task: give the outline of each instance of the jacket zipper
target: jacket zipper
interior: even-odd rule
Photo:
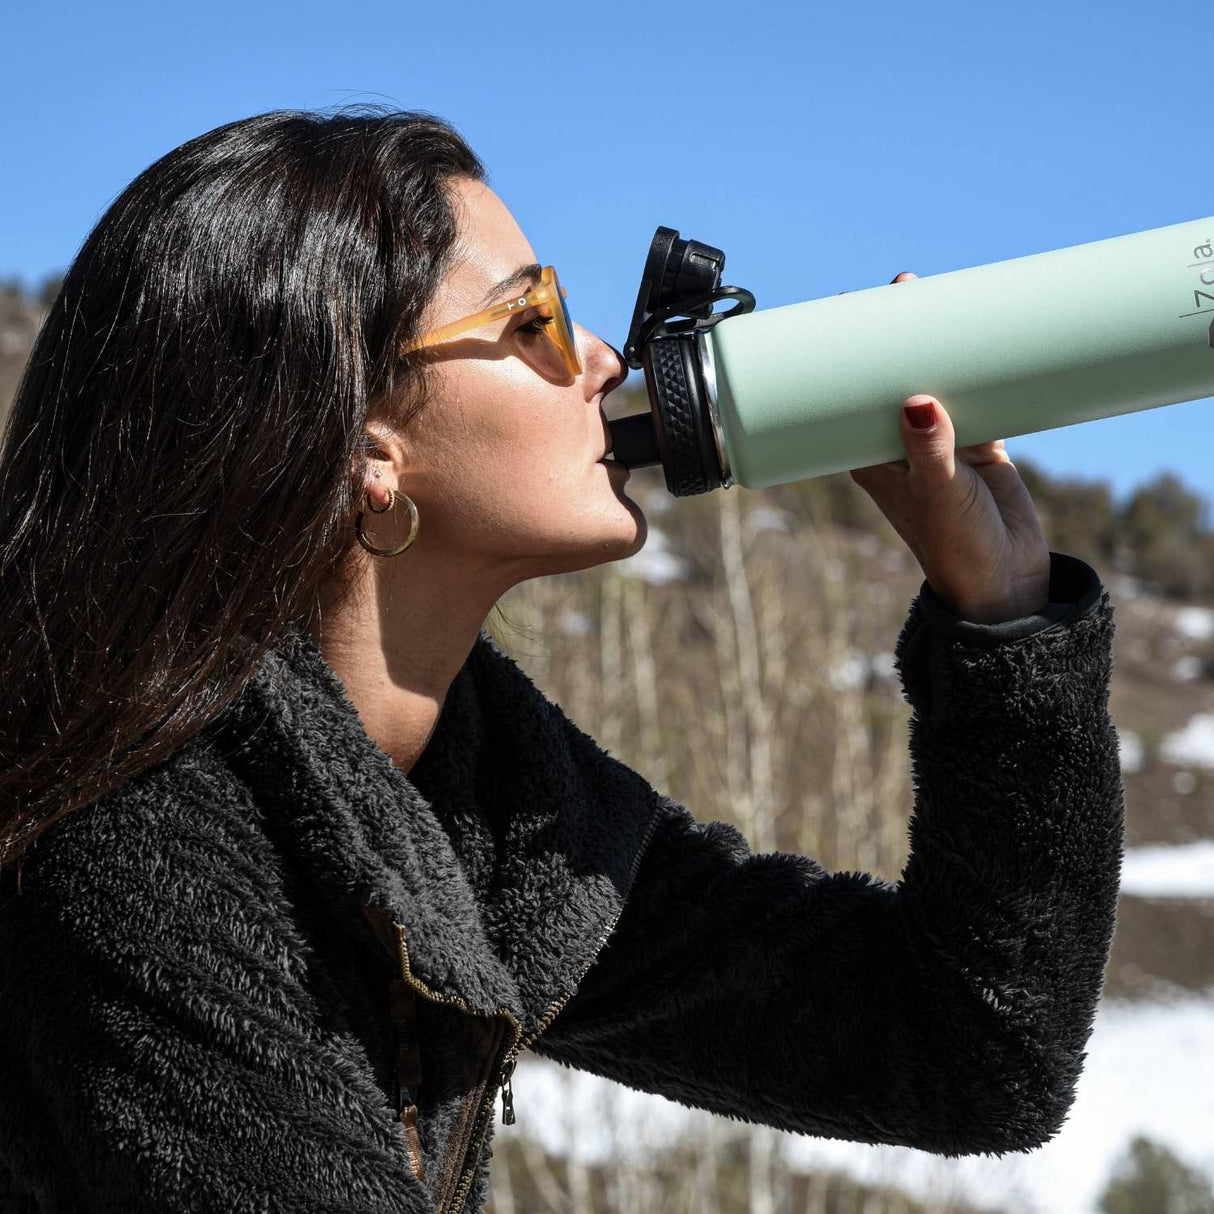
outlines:
[[[427,999],[456,1006],[473,1015],[495,1014],[508,1019],[512,1039],[489,1072],[491,1078],[496,1075],[496,1083],[489,1083],[475,1120],[473,1131],[463,1149],[460,1178],[450,1202],[438,1206],[438,1214],[461,1214],[478,1164],[480,1151],[496,1099],[496,1088],[502,1087],[503,1123],[515,1124],[511,1078],[519,1054],[537,1040],[572,996],[581,980],[591,967],[621,917],[641,859],[647,848],[661,813],[661,805],[656,805],[631,865],[620,909],[600,937],[589,962],[577,977],[571,988],[546,1009],[535,1029],[524,1040],[520,1023],[509,1009],[500,1006],[493,1014],[471,1009],[461,997],[434,992],[411,973],[404,925],[391,921],[397,940],[398,956],[403,980]]]
[[[456,1006],[468,1014],[481,1016],[490,1015],[503,1016],[509,1020],[516,1042],[521,1032],[521,1026],[510,1010],[500,1006],[492,1014],[470,1008],[465,1000],[457,996],[435,992],[412,974],[409,959],[404,925],[391,921],[397,939],[398,957],[403,981],[430,1001]],[[463,1197],[475,1172],[475,1160],[472,1170],[465,1167],[470,1148],[465,1144],[458,1148],[463,1151],[460,1179],[457,1185],[457,1192],[451,1203],[442,1203],[440,1194],[435,1195],[439,1200],[438,1210],[439,1214],[462,1210]],[[496,1070],[491,1066],[485,1086],[489,1087],[488,1103],[491,1108],[496,1087],[490,1082]],[[481,1109],[478,1113],[477,1122],[480,1118],[486,1101],[482,1101]],[[436,1173],[441,1177],[442,1171],[441,1166]]]
[[[583,969],[570,989],[547,1008],[535,1030],[522,1040],[521,1027],[513,1016],[507,1012],[515,1033],[514,1039],[497,1064],[498,1084],[502,1088],[503,1124],[515,1124],[511,1078],[519,1054],[537,1040],[572,996],[585,974],[591,968],[622,915],[641,859],[647,848],[661,813],[661,805],[656,805],[631,865],[620,909],[600,937],[590,961]],[[467,1157],[472,1159],[472,1166],[466,1169],[448,1214],[462,1214],[463,1204],[475,1173],[481,1143],[491,1117],[495,1094],[491,1088],[482,1106]]]

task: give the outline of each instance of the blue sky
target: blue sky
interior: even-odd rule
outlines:
[[[1209,121],[1210,13],[1195,0],[1150,5],[1023,2],[1011,7],[956,3],[836,5],[706,3],[648,10],[622,5],[252,3],[87,5],[70,0],[54,6],[21,5],[6,15],[5,80],[10,106],[0,139],[7,180],[0,194],[0,274],[34,282],[67,264],[109,201],[153,159],[204,130],[260,111],[374,101],[439,113],[457,126],[489,166],[491,184],[513,211],[541,259],[558,266],[577,320],[622,347],[645,254],[658,223],[726,250],[726,280],[748,286],[762,309],[886,283],[903,269],[925,276],[1214,215],[1214,142]],[[1214,499],[1214,401],[1204,399],[1009,440],[1007,447],[1057,473],[1108,479],[1119,495],[1166,468]]]

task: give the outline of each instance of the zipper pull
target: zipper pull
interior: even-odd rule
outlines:
[[[512,1059],[504,1065],[501,1071],[502,1097],[502,1118],[503,1124],[515,1124],[516,1119],[514,1111],[511,1078],[515,1065],[515,1060]]]

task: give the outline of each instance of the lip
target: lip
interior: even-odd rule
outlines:
[[[613,459],[603,458],[597,462],[611,468],[623,469],[627,473],[631,470],[625,465]]]

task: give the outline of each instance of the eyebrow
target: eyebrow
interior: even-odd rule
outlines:
[[[483,298],[482,306],[488,306],[498,300],[505,294],[522,286],[531,284],[540,278],[542,271],[541,266],[537,261],[520,266],[509,275],[493,286]]]

